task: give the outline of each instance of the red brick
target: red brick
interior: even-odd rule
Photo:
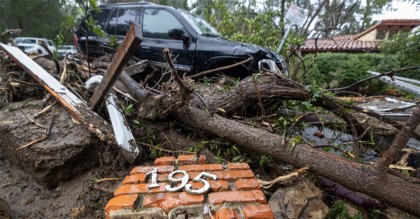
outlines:
[[[218,180],[220,179],[221,180],[233,181],[238,179],[239,178],[253,178],[255,177],[253,172],[250,170],[227,170],[223,171],[206,171],[209,173],[216,175]],[[188,172],[190,179],[192,179],[194,178],[202,172]]]
[[[189,171],[208,171],[223,170],[223,166],[220,164],[205,164],[201,165],[187,165],[181,166],[180,165],[179,170],[184,170],[188,172]]]
[[[170,174],[158,174],[157,180],[159,181],[157,182],[167,182],[168,180],[168,175]]]
[[[174,166],[143,166],[141,167],[137,167],[133,168],[131,172],[130,171],[130,175],[134,174],[143,173],[147,173],[151,171],[152,171],[153,168],[157,168],[157,172],[160,173],[169,173],[173,171],[174,171]]]
[[[201,154],[198,160],[196,155],[181,155],[179,156],[178,157],[178,165],[183,165],[200,164],[204,164],[206,161],[206,157],[202,155]]]
[[[185,192],[182,192],[178,194],[172,193],[167,193],[167,198],[166,196],[165,202],[162,203],[161,207],[166,211],[168,211],[178,206],[185,206],[203,203],[204,201],[204,196],[202,195],[192,195]]]
[[[167,165],[175,165],[176,161],[176,158],[174,157],[160,157],[155,160],[154,164],[158,166]]]
[[[105,209],[106,216],[109,217],[117,213],[112,211],[123,209],[136,209],[139,207],[137,203],[142,199],[140,209],[155,208],[160,208],[168,213],[170,211],[179,206],[187,206],[207,203],[213,205],[212,210],[219,209],[215,212],[215,218],[223,219],[238,218],[256,218],[274,218],[271,211],[255,177],[248,164],[244,163],[230,163],[225,166],[218,164],[205,164],[206,159],[205,156],[200,156],[198,160],[196,155],[182,155],[176,159],[173,157],[162,157],[155,160],[155,166],[139,166],[132,169],[131,174],[124,179],[121,186],[117,188],[114,194],[115,197],[109,201]],[[168,185],[168,174],[176,169],[183,170],[189,174],[191,184],[193,189],[199,189],[203,187],[203,183],[199,182],[193,182],[192,179],[202,172],[207,172],[217,176],[217,180],[206,179],[210,184],[210,189],[208,194],[204,195],[192,195],[185,192],[185,190],[177,192],[169,192],[165,191],[165,186]],[[148,181],[150,181],[150,177],[146,177],[146,173],[151,171],[154,167],[158,170],[157,179],[159,184],[159,188],[148,188]],[[233,208],[231,204],[239,205],[241,209]],[[182,174],[174,176],[178,179]]]
[[[253,178],[255,177],[253,172],[250,170],[229,170],[225,171],[219,171],[211,172],[217,176],[217,179],[224,180],[235,180],[239,178]]]
[[[190,180],[194,179],[195,177],[201,173],[202,172],[188,172]],[[211,173],[213,174],[213,172],[208,172]]]
[[[234,186],[236,189],[237,190],[253,190],[261,188],[259,186],[259,185],[258,181],[255,179],[237,179],[239,180],[235,181]]]
[[[124,195],[131,194],[150,193],[154,193],[165,192],[165,186],[168,184],[164,183],[159,183],[159,187],[155,188],[148,188],[148,184],[128,184],[122,185],[114,192],[114,196]]]
[[[214,172],[218,179],[231,180],[235,180],[239,178],[251,178],[255,177],[253,172],[250,170],[231,170],[229,171],[220,171]]]
[[[126,185],[122,185],[119,187],[117,189],[114,193],[114,196],[124,195],[133,194],[144,193],[148,191],[148,185],[146,184],[124,184]]]
[[[146,175],[144,174],[134,174],[132,175],[126,176],[122,183],[123,184],[134,184],[145,183],[146,177]]]
[[[263,205],[248,205],[243,208],[243,211],[246,219],[274,219],[274,216],[269,206],[265,204]]]
[[[199,159],[198,160],[198,164],[205,164],[206,162],[206,157],[204,155],[200,155]]]
[[[228,169],[234,170],[245,169],[250,169],[249,165],[246,163],[228,163]]]
[[[224,191],[229,190],[229,183],[227,181],[219,180],[215,181],[213,180],[209,180],[210,186],[212,190],[217,192],[218,191]]]
[[[229,189],[229,183],[225,181],[219,180],[216,181],[212,180],[206,180],[209,182],[210,186],[210,190],[213,191],[225,191]],[[203,183],[199,182],[190,181],[189,183],[192,185],[192,189],[199,189],[203,187],[204,185]]]
[[[146,174],[134,174],[132,175],[126,176],[122,183],[123,184],[132,184],[147,183],[150,179],[150,174],[149,177],[146,182]],[[168,174],[160,174],[160,172],[157,176],[157,181],[160,182],[167,182],[168,180]]]
[[[166,194],[164,193],[157,193],[159,194],[154,194],[146,195],[143,200],[142,205],[143,208],[155,207],[159,207],[160,204],[165,200]]]
[[[211,193],[208,195],[208,199],[211,204],[222,204],[226,202],[237,202],[241,203],[248,202],[257,202],[265,204],[266,200],[264,195],[261,190],[254,190],[250,191],[230,191]]]
[[[182,193],[162,193],[150,195],[145,196],[144,201],[143,199],[142,207],[146,208],[151,207],[158,207],[162,208],[165,212],[169,212],[172,209],[178,206],[185,206],[203,203],[204,201],[204,196],[202,195],[192,195],[185,192],[180,192]]]
[[[125,209],[133,209],[134,207],[134,205],[138,197],[139,196],[135,194],[133,195],[124,195],[112,198],[107,204],[105,208],[105,213],[107,218],[108,218],[111,211]]]
[[[159,193],[167,191],[165,190],[165,186],[169,184],[163,183],[158,183],[159,185],[159,187],[153,188],[149,188],[148,193]]]
[[[215,214],[215,219],[236,219],[241,217],[234,211],[236,210],[225,208],[220,208]]]

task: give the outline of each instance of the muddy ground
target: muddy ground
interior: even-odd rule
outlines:
[[[100,162],[90,169],[82,174],[66,182],[62,182],[55,188],[51,190],[36,183],[31,174],[25,172],[15,164],[16,160],[12,161],[6,157],[5,144],[0,147],[0,219],[4,219],[6,215],[2,210],[4,209],[2,198],[9,205],[11,218],[103,218],[103,210],[107,202],[112,196],[112,192],[118,185],[131,168],[110,169]],[[117,181],[109,181],[101,183],[95,183],[97,179],[105,178],[110,177],[122,179]],[[7,97],[0,94],[0,109],[5,108]],[[4,74],[4,69],[0,67],[0,74]],[[3,79],[0,76],[0,83]]]
[[[98,166],[75,178],[67,182],[60,183],[58,187],[50,191],[44,187],[39,185],[32,179],[30,175],[22,171],[13,165],[5,156],[0,147],[0,198],[5,200],[10,206],[10,213],[12,218],[103,218],[103,209],[107,202],[112,196],[111,191],[118,186],[121,180],[96,183],[95,180],[106,177],[116,177],[114,173]],[[119,178],[128,173],[129,167],[126,172],[122,171],[118,171]]]

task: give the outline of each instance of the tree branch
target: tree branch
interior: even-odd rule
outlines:
[[[390,76],[392,79],[392,76],[396,73],[400,73],[398,72],[409,70],[416,69],[420,69],[420,66],[411,66],[413,67],[408,67],[396,70],[392,70],[388,72],[384,73],[374,76],[369,77],[358,81],[350,85],[345,87],[328,89],[328,91],[330,91],[332,92],[346,90],[364,82],[367,81],[384,76]]]
[[[394,139],[389,149],[384,153],[379,161],[375,165],[377,169],[380,173],[385,173],[388,167],[393,161],[397,154],[404,148],[407,143],[409,139],[413,134],[417,126],[420,122],[420,105],[417,105],[417,106],[413,111],[411,116],[401,130]]]

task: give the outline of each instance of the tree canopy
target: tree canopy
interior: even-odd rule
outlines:
[[[210,0],[194,1],[190,6],[187,0],[178,1],[172,0],[150,0],[150,2],[182,8],[204,17],[212,24],[225,36],[234,40],[256,43],[272,48],[276,46],[284,34],[287,23],[285,13],[292,3],[308,11],[308,19],[301,29],[296,29],[295,35],[302,37],[313,36],[327,36],[339,34],[353,34],[359,32],[373,24],[373,15],[381,13],[383,9],[390,7],[392,0],[319,0],[314,1],[306,0],[265,0],[261,1],[251,0]],[[74,1],[66,0],[2,0],[0,4],[0,28],[19,28],[23,30],[23,35],[52,38],[60,32],[60,25],[65,19],[65,14],[69,12],[68,8],[74,6]],[[78,0],[81,6],[85,2],[111,3],[122,2],[129,2],[126,0]]]
[[[60,31],[60,25],[64,18],[64,6],[67,0],[2,0],[0,3],[0,28],[1,32],[5,29],[21,29],[24,36],[39,37],[54,38],[56,34]]]

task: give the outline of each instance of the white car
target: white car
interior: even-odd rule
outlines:
[[[69,54],[73,55],[78,53],[78,52],[75,46],[71,45],[63,45],[57,49],[57,52],[61,55],[65,55]]]
[[[48,55],[48,52],[40,45],[41,41],[45,43],[50,51],[53,53],[57,50],[56,49],[52,41],[45,38],[22,37],[21,37],[15,37],[14,41],[18,47],[24,51],[26,53],[37,53],[41,55]]]

